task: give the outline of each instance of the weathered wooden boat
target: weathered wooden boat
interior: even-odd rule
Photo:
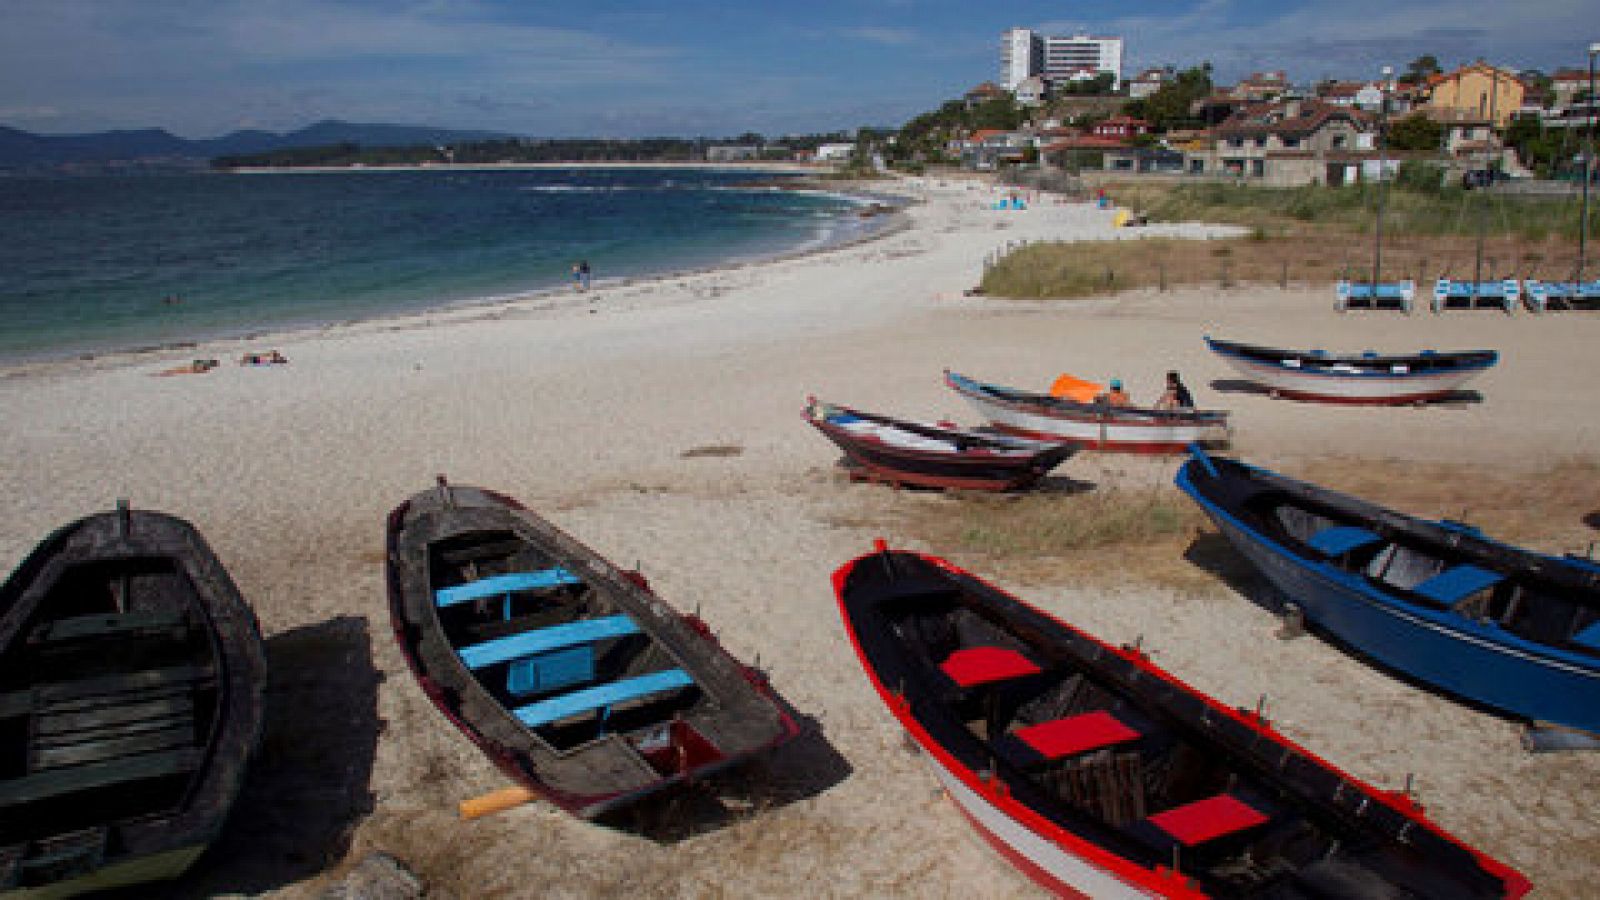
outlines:
[[[1410,354],[1380,354],[1370,351],[1357,354],[1332,354],[1320,350],[1298,351],[1206,338],[1207,347],[1242,374],[1277,395],[1320,402],[1355,404],[1412,404],[1447,398],[1460,389],[1465,383],[1496,364],[1499,355],[1493,350],[1441,352],[1426,350]]]
[[[1446,834],[1404,793],[1381,790],[1348,775],[1277,732],[1260,715],[1224,705],[1164,673],[1135,648],[1109,646],[933,556],[888,550],[880,541],[876,552],[844,565],[832,577],[846,627],[868,676],[892,713],[927,756],[938,779],[967,818],[994,847],[1041,886],[1063,895],[1095,897],[1518,897],[1530,888],[1524,876]]]
[[[255,617],[216,557],[192,525],[171,515],[123,507],[66,525],[41,542],[0,589],[0,897],[52,898],[176,878],[216,839],[242,784],[262,729],[265,656]]]
[[[938,488],[1001,491],[1028,488],[1077,451],[1077,446],[1055,442],[1040,442],[977,432],[950,426],[915,423],[811,399],[804,411],[805,418],[842,450],[858,477],[891,484]]]
[[[945,383],[963,397],[999,431],[1029,439],[1072,443],[1096,450],[1151,453],[1181,453],[1191,442],[1218,443],[1228,440],[1227,411],[1116,406],[1101,402],[1089,403],[980,382],[946,370]]]
[[[551,803],[588,819],[660,789],[712,773],[798,736],[798,724],[759,672],[734,660],[696,616],[679,614],[656,597],[636,574],[625,573],[510,498],[478,488],[448,485],[441,479],[438,487],[418,493],[394,510],[388,520],[388,583],[393,625],[400,646],[426,694],[509,778]]]
[[[1231,543],[1282,592],[1305,621],[1379,664],[1461,698],[1522,719],[1600,734],[1600,566],[1582,558],[1547,556],[1502,544],[1459,522],[1423,520],[1233,460],[1201,453],[1180,467],[1176,483],[1201,506]]]

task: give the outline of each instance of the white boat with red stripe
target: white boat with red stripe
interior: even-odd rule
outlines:
[[[946,384],[967,400],[997,431],[1033,440],[1065,442],[1105,451],[1153,453],[1182,453],[1193,442],[1214,446],[1226,442],[1229,435],[1227,411],[1116,406],[1101,402],[1084,403],[1071,399],[980,382],[954,372],[945,371]]]

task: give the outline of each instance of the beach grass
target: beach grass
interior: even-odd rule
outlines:
[[[980,286],[990,296],[1032,299],[1086,297],[1126,290],[1210,286],[1225,290],[1244,286],[1329,284],[1339,279],[1371,280],[1378,248],[1374,196],[1369,186],[1266,188],[1212,182],[1188,184],[1118,182],[1106,186],[1118,205],[1144,213],[1153,222],[1215,221],[1249,229],[1245,237],[1198,242],[1160,238],[1142,239],[1138,229],[1125,230],[1126,240],[1091,242],[1044,242],[1019,246],[986,270]],[[1433,192],[1385,190],[1380,280],[1414,280],[1424,289],[1435,277],[1567,279],[1576,271],[1578,210],[1571,200],[1448,190]]]
[[[960,495],[947,502],[912,502],[899,507],[899,526],[915,538],[962,558],[981,560],[983,568],[1030,583],[1090,582],[1098,584],[1142,582],[1183,590],[1218,586],[1217,575],[1229,580],[1255,577],[1243,558],[1223,548],[1219,534],[1197,506],[1174,486],[1163,486],[1107,487],[1072,493],[1046,491],[1023,495]],[[1534,472],[1514,473],[1480,466],[1334,457],[1313,460],[1287,474],[1424,518],[1449,518],[1480,526],[1491,538],[1553,554],[1588,552],[1600,534],[1592,523],[1600,514],[1600,458],[1574,458]]]

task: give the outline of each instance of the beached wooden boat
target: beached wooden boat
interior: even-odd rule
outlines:
[[[880,542],[877,551],[845,565],[833,577],[844,621],[863,665],[886,705],[928,757],[938,780],[977,830],[1010,861],[1045,888],[1071,897],[1518,897],[1530,888],[1523,876],[1440,830],[1405,793],[1380,790],[1340,771],[1274,730],[1263,718],[1209,698],[1156,667],[1137,650],[1105,644],[933,556],[887,550]]]
[[[1496,364],[1499,355],[1493,350],[1442,352],[1427,350],[1409,354],[1380,354],[1370,351],[1357,354],[1332,354],[1320,350],[1298,351],[1206,338],[1207,347],[1242,374],[1277,395],[1318,402],[1379,405],[1411,404],[1449,398],[1467,382]]]
[[[401,648],[428,697],[510,778],[543,799],[586,819],[663,788],[722,769],[797,736],[799,726],[759,672],[734,660],[697,617],[678,614],[655,596],[637,575],[623,572],[508,497],[477,488],[446,485],[418,493],[392,512],[388,524],[388,580],[393,626]]]
[[[1456,522],[1423,520],[1233,460],[1199,454],[1182,466],[1176,480],[1242,554],[1255,564],[1307,621],[1350,648],[1387,667],[1456,696],[1522,719],[1600,734],[1600,566],[1582,558],[1546,556],[1493,541],[1474,528]]]
[[[1183,409],[1161,409],[1089,403],[980,382],[946,370],[945,383],[963,397],[999,431],[1034,440],[1068,442],[1097,450],[1150,453],[1178,453],[1194,442],[1220,443],[1228,439],[1228,424],[1226,411]]]
[[[814,397],[804,410],[805,419],[841,449],[859,477],[896,485],[911,485],[936,488],[1005,491],[1029,487],[1078,450],[1075,445],[1033,441],[971,431],[952,426],[921,424],[818,401]]]
[[[0,897],[57,897],[176,878],[216,839],[239,790],[263,726],[264,652],[255,618],[215,556],[192,525],[166,514],[124,508],[75,521],[45,538],[0,589]]]

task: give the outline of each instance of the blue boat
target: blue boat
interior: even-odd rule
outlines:
[[[1312,626],[1381,665],[1472,703],[1539,724],[1600,734],[1600,566],[1584,558],[1547,556],[1494,541],[1473,527],[1455,522],[1422,520],[1231,459],[1209,456],[1196,447],[1175,480],[1205,511],[1231,543],[1265,575]]]

